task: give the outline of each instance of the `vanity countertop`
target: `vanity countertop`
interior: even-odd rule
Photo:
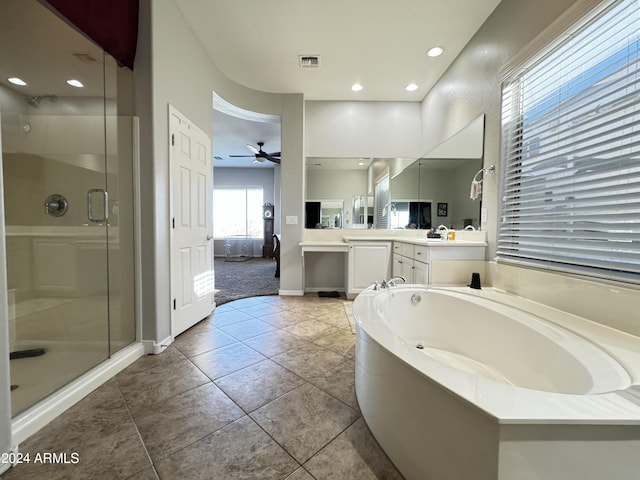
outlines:
[[[343,236],[345,242],[356,241],[393,241],[407,243],[424,246],[435,247],[466,247],[471,246],[482,247],[486,247],[487,243],[483,241],[457,240],[448,241],[448,240],[422,238],[401,237],[386,235],[376,235],[372,236]]]

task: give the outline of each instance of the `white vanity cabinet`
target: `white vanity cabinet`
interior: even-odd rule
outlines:
[[[424,284],[429,283],[429,247],[394,241],[393,266],[392,275],[396,276],[400,275],[406,279],[407,283]]]
[[[440,283],[453,284],[461,283],[469,277],[474,268],[478,268],[478,262],[483,262],[486,244],[482,242],[445,242],[393,241],[393,276],[401,275],[406,279],[407,283],[424,284]],[[434,270],[438,270],[438,274],[434,276]]]
[[[377,241],[349,241],[347,277],[347,298],[351,299],[374,282],[389,278],[391,259],[392,241]]]

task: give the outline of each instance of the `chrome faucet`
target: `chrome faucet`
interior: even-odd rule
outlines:
[[[406,281],[405,277],[401,276],[395,276],[387,280],[383,280],[383,285],[387,288],[394,287],[397,285],[397,281],[401,280],[403,284],[407,282]]]
[[[445,225],[440,225],[436,228],[436,232],[441,234],[441,236],[445,239],[447,239],[447,237],[449,230]]]
[[[407,283],[405,277],[401,276],[395,276],[387,280],[383,280],[379,282],[378,281],[374,281],[371,286],[373,289],[375,291],[392,287],[394,287],[397,285],[397,281],[401,280],[403,283]]]

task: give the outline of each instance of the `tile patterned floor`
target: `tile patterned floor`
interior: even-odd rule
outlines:
[[[343,300],[308,295],[304,297],[260,297],[238,300],[219,307],[213,315],[184,333],[161,355],[143,357],[69,410],[21,445],[21,453],[31,453],[32,463],[17,466],[2,476],[3,480],[24,479],[115,479],[148,480],[159,479],[318,480],[403,479],[377,444],[360,415],[354,388],[354,338]],[[36,455],[47,452],[66,453],[68,463],[35,463]],[[74,463],[72,453],[77,453],[79,461]]]

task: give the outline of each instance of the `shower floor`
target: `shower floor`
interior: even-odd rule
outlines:
[[[14,417],[108,358],[109,352],[107,337],[107,307],[104,295],[92,297],[74,298],[42,297],[27,299],[10,305],[10,348],[12,352],[37,348],[45,348],[45,354],[37,357],[19,358],[10,361],[10,374],[12,386],[18,386],[11,391],[12,416]],[[112,303],[112,315],[117,314],[117,298]],[[112,331],[112,342],[118,334]]]
[[[35,401],[40,400],[81,375],[106,358],[107,354],[106,344],[99,349],[93,350],[70,350],[61,345],[45,345],[46,353],[38,357],[16,359],[10,361],[11,379],[11,384],[19,386],[11,391],[11,405],[13,418],[33,405]]]

